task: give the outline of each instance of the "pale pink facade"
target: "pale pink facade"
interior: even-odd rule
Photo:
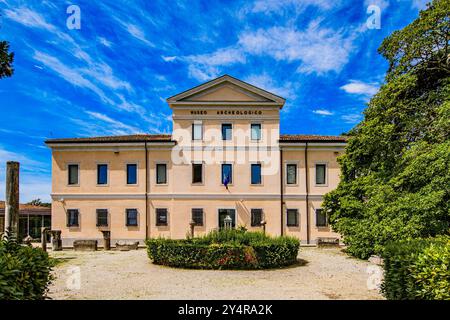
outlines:
[[[101,229],[111,231],[112,245],[118,240],[143,240],[150,237],[184,238],[189,231],[194,208],[197,212],[195,234],[199,235],[220,227],[219,216],[223,217],[225,211],[234,216],[236,226],[244,226],[251,230],[263,230],[259,220],[266,221],[266,232],[273,235],[287,234],[297,237],[304,243],[315,244],[319,237],[340,237],[327,225],[324,211],[318,217],[316,209],[320,209],[323,195],[336,187],[339,181],[339,169],[337,158],[344,150],[346,138],[329,136],[279,135],[280,111],[284,104],[284,99],[231,77],[224,76],[167,99],[173,111],[173,131],[171,135],[141,135],[71,139],[53,139],[46,142],[52,149],[52,228],[62,230],[63,245],[70,245],[76,239],[102,239]],[[232,174],[224,174],[232,180],[226,188],[223,184],[224,172],[223,164],[231,165]],[[230,125],[231,139],[223,141],[223,124]],[[136,165],[136,176],[132,176],[133,183],[129,183],[129,164]],[[106,210],[103,226],[99,226],[98,209]],[[202,166],[196,174],[199,181],[194,181],[193,163]],[[193,140],[194,123],[202,135]],[[106,165],[105,175],[99,178],[99,165]],[[128,209],[135,209],[130,217]],[[98,179],[107,179],[101,185]],[[289,182],[287,175],[289,164]]]

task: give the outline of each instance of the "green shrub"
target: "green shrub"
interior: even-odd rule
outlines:
[[[408,299],[445,300],[450,300],[450,237],[443,236],[435,238],[407,240],[387,243],[383,254],[384,262],[384,279],[382,285],[382,291],[386,298],[400,300]]]
[[[33,300],[45,298],[48,288],[52,278],[50,274],[51,268],[53,264],[47,253],[39,248],[34,248],[20,245],[13,240],[0,240],[0,300],[17,300],[28,299]]]
[[[185,268],[218,269],[252,269],[275,268],[292,264],[296,262],[299,248],[299,243],[298,239],[287,237],[283,237],[271,238],[259,232],[246,232],[243,230],[223,230],[219,231],[213,231],[202,237],[183,240],[159,239],[150,239],[146,241],[149,258],[156,264]]]

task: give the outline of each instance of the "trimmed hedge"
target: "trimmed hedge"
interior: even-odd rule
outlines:
[[[382,291],[387,299],[404,300],[406,299],[411,300],[421,299],[426,300],[450,300],[450,237],[445,236],[435,238],[407,240],[388,243],[385,248],[383,255],[384,263],[384,279],[382,285]]]
[[[0,300],[33,300],[44,299],[48,291],[48,287],[52,279],[50,272],[53,264],[47,253],[39,248],[34,248],[27,246],[23,246],[12,240],[0,240]]]
[[[247,232],[236,230],[227,230],[225,231],[213,231],[204,237],[182,240],[175,240],[159,238],[157,239],[150,239],[146,241],[149,258],[156,264],[164,265],[173,267],[205,269],[259,269],[276,268],[290,265],[296,262],[299,248],[299,240],[291,237],[281,237],[271,238],[259,232]]]

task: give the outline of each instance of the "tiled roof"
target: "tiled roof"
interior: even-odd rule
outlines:
[[[170,134],[134,134],[136,135],[112,136],[91,137],[79,138],[71,138],[51,139],[44,141],[48,144],[69,143],[104,143],[127,142],[173,142]],[[347,138],[346,136],[337,136],[315,135],[292,135],[282,134],[280,137],[280,142],[287,142],[285,143],[294,142],[346,142]]]
[[[51,212],[51,208],[42,206],[37,206],[25,204],[20,204],[19,206],[19,210],[21,214],[28,213],[33,214],[50,214]],[[5,208],[5,201],[0,201],[0,214],[4,214]]]
[[[171,142],[171,134],[134,134],[136,135],[112,136],[91,137],[79,138],[69,138],[53,139],[49,139],[45,141],[46,144],[63,143],[104,143],[127,142]]]
[[[284,143],[295,142],[346,142],[348,137],[346,136],[338,136],[316,135],[300,135],[282,134],[279,141]]]

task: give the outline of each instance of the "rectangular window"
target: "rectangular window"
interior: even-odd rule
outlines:
[[[227,185],[232,183],[232,165],[230,164],[222,164],[222,184]]]
[[[167,165],[165,164],[157,164],[156,167],[156,171],[157,177],[156,176],[157,181],[157,184],[166,184],[167,182]]]
[[[68,209],[67,212],[67,227],[78,227],[79,225],[79,213],[78,209]]]
[[[287,226],[298,227],[299,225],[299,217],[298,210],[296,209],[287,209]]]
[[[318,185],[322,185],[326,184],[326,164],[316,164],[316,184]]]
[[[128,164],[126,165],[127,171],[127,184],[137,184],[137,164]]]
[[[168,214],[167,209],[163,208],[157,208],[156,211],[156,226],[167,226],[168,224]]]
[[[138,213],[137,209],[126,209],[126,226],[138,226]]]
[[[97,218],[97,224],[95,224],[99,227],[102,226],[108,226],[108,210],[106,209],[98,209],[96,210]]]
[[[97,184],[102,185],[104,185],[108,183],[108,165],[106,164],[98,164],[97,167]]]
[[[202,140],[202,123],[193,123],[192,126],[192,140]]]
[[[222,124],[222,140],[231,140],[232,138],[232,124]]]
[[[252,227],[259,226],[261,225],[262,219],[262,209],[251,209],[251,225]]]
[[[192,183],[202,183],[203,181],[203,164],[194,164],[196,163],[192,164]]]
[[[261,184],[261,164],[251,164],[251,184],[254,185]]]
[[[261,140],[261,124],[251,124],[251,140]]]
[[[79,181],[79,165],[77,164],[72,164],[68,165],[68,184],[71,185],[78,185]]]
[[[286,169],[287,184],[297,184],[297,165],[295,164],[287,164]]]
[[[319,227],[324,227],[328,226],[328,221],[326,212],[322,209],[316,209],[316,226]]]
[[[194,208],[196,209],[192,209],[192,219],[195,223],[195,226],[203,226],[203,209],[199,208]]]

